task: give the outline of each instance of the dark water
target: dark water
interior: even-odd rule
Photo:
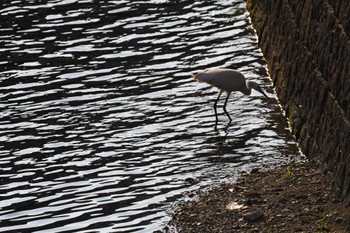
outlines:
[[[277,102],[269,103],[258,93],[247,96],[237,93],[232,94],[227,108],[234,120],[225,132],[228,118],[221,114],[218,131],[214,130],[214,114],[212,106],[217,94],[216,89],[194,82],[190,77],[192,73],[215,67],[227,67],[240,70],[249,78],[257,81],[273,96],[273,90],[242,0],[214,1],[133,1],[129,0],[101,1],[80,0],[12,1],[1,0],[0,13],[0,68],[0,232],[151,232],[162,229],[169,219],[168,212],[172,204],[183,197],[183,193],[230,178],[242,171],[258,167],[268,167],[298,158],[299,153]],[[188,182],[191,177],[196,183]]]

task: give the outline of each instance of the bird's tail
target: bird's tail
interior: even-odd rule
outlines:
[[[198,82],[207,82],[206,77],[203,76],[204,72],[200,72],[196,74],[192,74],[192,78],[196,79]]]
[[[203,83],[203,82],[206,83],[210,82],[211,77],[204,72],[200,72],[196,74],[194,74],[193,73],[192,78],[196,79],[198,82]]]

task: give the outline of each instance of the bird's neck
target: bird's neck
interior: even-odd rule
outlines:
[[[243,94],[248,95],[252,94],[251,93],[251,86],[249,81],[245,83],[245,88],[241,88],[243,89],[241,90]]]

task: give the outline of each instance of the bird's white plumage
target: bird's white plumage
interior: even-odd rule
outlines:
[[[216,109],[218,101],[223,91],[227,91],[227,96],[223,108],[224,111],[229,118],[231,123],[232,120],[226,109],[226,106],[230,93],[234,91],[239,91],[246,95],[250,95],[252,89],[256,90],[261,93],[267,98],[269,97],[264,93],[256,82],[250,81],[246,81],[244,75],[236,70],[219,68],[217,69],[213,69],[202,72],[200,72],[192,77],[201,82],[205,82],[215,87],[219,88],[220,92],[214,104],[214,108],[216,120],[216,124],[217,126],[218,118],[217,111]]]
[[[211,69],[213,70],[209,70],[202,72],[197,73],[194,77],[196,79],[200,82],[205,82],[213,86],[218,88],[223,91],[230,92],[235,91],[239,91],[243,92],[247,89],[246,85],[245,78],[240,72],[230,69]]]

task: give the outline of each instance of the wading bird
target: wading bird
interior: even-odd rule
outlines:
[[[246,81],[242,73],[232,69],[226,69],[220,68],[216,69],[213,69],[198,73],[192,76],[199,82],[205,82],[219,89],[219,94],[214,104],[214,108],[216,120],[216,126],[218,122],[217,108],[217,104],[221,95],[223,91],[227,92],[227,95],[223,108],[231,123],[232,120],[226,109],[226,105],[230,95],[234,91],[239,91],[246,95],[251,95],[251,89],[255,89],[257,91],[261,93],[267,98],[269,98],[262,90],[256,82],[252,81]]]

